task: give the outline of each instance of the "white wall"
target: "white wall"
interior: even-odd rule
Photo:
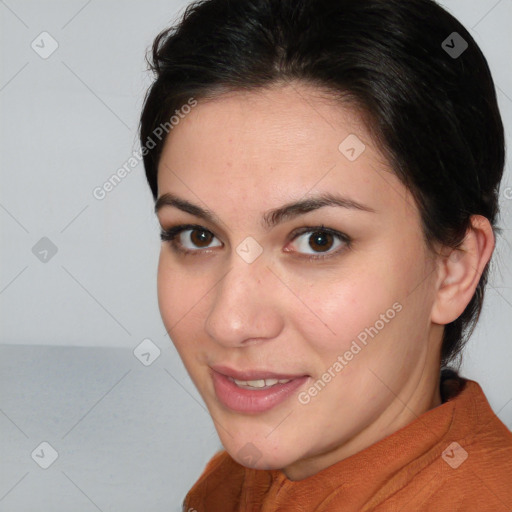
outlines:
[[[0,511],[34,510],[36,496],[46,496],[49,510],[179,510],[179,502],[219,444],[215,431],[167,336],[159,314],[156,296],[156,267],[160,244],[151,195],[140,163],[103,201],[93,197],[93,189],[103,184],[138,148],[136,132],[143,96],[150,82],[145,70],[144,53],[158,32],[170,23],[187,2],[174,0],[128,1],[102,1],[13,0],[1,2],[0,157],[2,178],[0,192],[0,341],[3,345],[0,368],[0,441],[4,455],[0,463]],[[499,240],[495,260],[500,270],[493,270],[482,319],[466,351],[463,374],[481,383],[496,413],[512,429],[512,345],[511,341],[512,281],[510,259],[512,196],[509,155],[501,200],[503,237]],[[509,146],[512,132],[512,85],[511,50],[512,0],[446,0],[441,3],[456,15],[470,30],[488,58],[496,83]],[[59,451],[59,460],[45,472],[35,465],[29,454],[44,439]],[[162,358],[146,368],[132,356],[132,349],[148,337],[162,350]],[[51,240],[58,252],[44,264],[31,251],[44,236]],[[38,37],[45,30],[58,42],[58,49],[45,60],[30,47],[33,40],[41,52],[50,48],[51,40]],[[80,424],[67,436],[66,432],[82,417]],[[73,351],[64,347],[84,347]]]

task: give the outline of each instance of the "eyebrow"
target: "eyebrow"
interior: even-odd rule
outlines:
[[[289,203],[277,208],[272,209],[264,213],[262,217],[262,224],[264,228],[268,230],[285,221],[324,207],[329,206],[376,213],[374,209],[349,198],[329,193],[325,193],[315,196],[294,202]],[[173,194],[169,193],[165,193],[156,200],[154,211],[157,213],[164,207],[174,207],[195,216],[210,222],[219,224],[221,222],[217,215],[207,209],[203,208]]]

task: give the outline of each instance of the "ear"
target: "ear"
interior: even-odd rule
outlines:
[[[457,319],[464,311],[474,294],[482,274],[492,255],[495,245],[495,239],[492,227],[488,219],[479,215],[472,215],[471,220],[471,225],[460,248],[456,249],[444,247],[438,261],[438,275],[436,295],[432,310],[431,319],[433,323],[445,325]]]

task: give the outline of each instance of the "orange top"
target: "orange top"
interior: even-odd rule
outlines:
[[[208,463],[202,475],[186,496],[183,511],[212,512],[337,512],[512,512],[512,434],[493,412],[478,382],[458,377],[459,380],[447,380],[442,387],[443,404],[423,414],[406,426],[363,450],[303,480],[291,481],[280,470],[260,470],[248,469],[234,461],[225,451],[218,452]]]

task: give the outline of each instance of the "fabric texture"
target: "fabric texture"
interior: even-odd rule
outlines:
[[[421,415],[408,425],[361,451],[303,480],[291,481],[280,470],[260,470],[248,469],[234,461],[226,451],[218,452],[209,462],[199,479],[186,496],[183,511],[212,512],[396,512],[512,512],[512,434],[492,410],[478,382],[459,377],[454,371],[444,372],[441,381],[441,405]]]

